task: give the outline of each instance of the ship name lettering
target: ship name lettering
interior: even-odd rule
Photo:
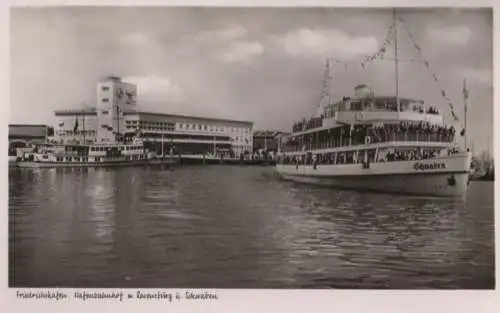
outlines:
[[[414,169],[417,170],[430,170],[439,169],[443,169],[447,168],[446,163],[440,162],[428,163],[424,163],[416,162],[414,165]]]

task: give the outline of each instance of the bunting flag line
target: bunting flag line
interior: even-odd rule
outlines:
[[[360,64],[360,65],[364,70],[368,63],[370,63],[374,60],[378,58],[383,59],[384,55],[385,54],[387,50],[387,46],[391,45],[395,37],[395,25],[396,24],[392,23],[383,42],[381,47],[377,50],[377,52],[372,55],[366,57]]]
[[[431,71],[434,80],[437,84],[441,84],[437,76],[432,70],[428,61],[424,59],[422,50],[420,46],[418,46],[413,36],[413,35],[407,26],[404,20],[400,17],[398,19],[402,24],[405,30],[413,44],[418,51],[421,59],[423,59],[425,65],[429,71]],[[441,87],[441,94],[444,99],[448,102],[448,106],[450,107],[450,112],[452,117],[455,121],[459,121],[459,119],[455,113],[454,110],[454,106],[451,100],[446,94],[445,90]]]

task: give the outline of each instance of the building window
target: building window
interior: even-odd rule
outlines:
[[[108,98],[104,98],[103,97],[102,102],[107,102],[105,103],[109,102],[109,99]]]

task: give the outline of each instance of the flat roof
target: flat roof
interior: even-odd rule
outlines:
[[[159,113],[155,112],[135,111],[124,111],[124,115],[146,115],[162,117],[169,117],[178,118],[193,119],[207,121],[229,122],[234,123],[246,124],[253,125],[253,121],[248,121],[229,119],[220,118],[208,117],[193,116],[187,115],[175,114]]]
[[[9,124],[9,127],[50,127],[50,126],[42,124]]]
[[[288,135],[289,133],[289,132],[277,130],[255,130],[253,134],[254,137],[274,137],[281,134],[282,135]]]
[[[183,118],[188,119],[194,119],[204,121],[211,121],[226,122],[244,124],[253,125],[253,121],[246,121],[240,120],[219,118],[213,117],[205,117],[195,116],[176,114],[172,114],[156,112],[151,112],[131,110],[124,110],[122,115],[141,115],[163,117]],[[83,109],[85,110],[77,109],[70,109],[66,110],[57,110],[53,112],[57,116],[77,116],[85,115],[96,116],[97,114],[96,109]]]
[[[55,110],[54,112],[55,116],[80,116],[84,115],[97,116],[97,112],[96,109],[69,109],[67,110]]]

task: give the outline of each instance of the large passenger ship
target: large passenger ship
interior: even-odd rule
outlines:
[[[388,96],[375,95],[369,86],[359,85],[354,88],[354,97],[344,97],[339,101],[334,102],[330,101],[322,106],[319,115],[296,123],[293,127],[293,133],[281,142],[276,171],[281,178],[292,181],[332,186],[342,188],[431,196],[460,197],[466,195],[471,159],[471,154],[468,149],[457,144],[459,135],[465,135],[465,128],[459,132],[452,126],[447,125],[443,116],[435,107],[427,105],[423,100],[406,98],[398,96],[397,47],[395,43],[396,81],[396,94]],[[395,13],[393,26],[397,43],[397,22]],[[330,78],[330,62],[327,61],[327,70],[326,79]],[[325,103],[330,97],[327,91],[323,99]],[[467,93],[464,83],[464,100]],[[457,119],[452,110],[453,118]]]

